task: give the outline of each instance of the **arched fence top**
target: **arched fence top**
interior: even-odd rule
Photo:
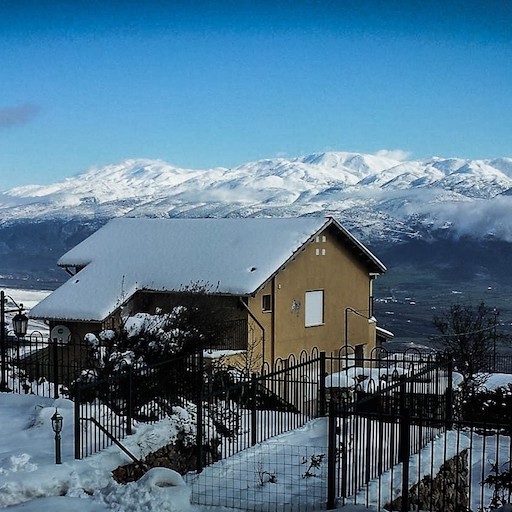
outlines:
[[[300,353],[278,358],[273,362],[263,362],[261,370],[262,374],[266,374],[283,371],[290,367],[310,364],[319,359],[323,353],[330,361],[338,361],[340,368],[345,368],[357,366],[363,367],[368,366],[389,368],[391,372],[394,367],[413,371],[428,365],[432,365],[451,360],[453,356],[447,351],[426,351],[413,347],[400,352],[392,351],[385,347],[374,347],[366,357],[357,357],[355,348],[348,345],[329,353],[324,353],[317,347],[313,347],[310,351],[302,350]]]
[[[336,353],[335,351],[335,357],[337,356],[336,355],[341,358],[348,357],[355,357],[355,348],[350,345],[345,345],[340,348]]]
[[[48,339],[48,335],[37,330],[31,332],[26,334],[25,336],[17,337],[13,329],[11,329],[6,331],[6,336],[8,340],[16,342],[19,341],[20,344],[24,344],[39,343],[46,342]]]
[[[302,350],[298,355],[292,354],[284,358],[278,358],[273,362],[264,362],[262,366],[262,374],[267,375],[271,373],[281,372],[286,370],[291,367],[304,366],[308,365],[316,361],[319,361],[321,352],[316,346],[310,351]]]

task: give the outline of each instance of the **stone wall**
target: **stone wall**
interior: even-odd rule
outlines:
[[[171,469],[183,475],[188,472],[196,469],[196,461],[197,449],[195,445],[191,446],[185,446],[180,442],[176,442],[165,446],[149,454],[139,463],[134,462],[117,468],[112,473],[115,480],[119,483],[125,484],[139,479],[150,469],[154,467],[163,467]],[[210,464],[220,459],[220,454],[218,449],[218,445],[203,446],[203,466]]]
[[[462,452],[447,461],[441,466],[437,475],[433,479],[428,475],[423,478],[420,482],[411,487],[409,491],[409,503],[408,510],[429,510],[439,512],[458,512],[467,511],[469,506],[469,494],[468,451],[464,449]],[[391,503],[386,504],[384,508],[391,511],[401,511],[402,497],[399,497]]]

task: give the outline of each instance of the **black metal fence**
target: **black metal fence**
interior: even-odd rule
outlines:
[[[376,406],[372,396],[379,388],[392,385],[419,368],[431,367],[437,364],[436,358],[418,358],[416,354],[408,354],[402,358],[384,359],[384,351],[374,353],[375,357],[357,361],[349,351],[341,351],[336,354],[314,353],[309,355],[303,354],[299,360],[279,361],[279,368],[273,367],[271,372],[252,378],[250,382],[240,383],[212,394],[212,405],[219,396],[223,402],[228,396],[239,396],[241,388],[246,394],[244,423],[235,423],[234,436],[223,440],[221,448],[223,457],[231,457],[222,468],[222,481],[218,479],[217,464],[204,468],[203,472],[191,479],[194,502],[207,505],[222,504],[249,510],[310,510],[325,509],[328,500],[327,455],[327,428],[324,435],[325,446],[311,446],[311,450],[306,446],[294,446],[289,440],[281,443],[277,434],[300,427],[311,419],[325,414],[328,402],[358,403],[357,412],[363,415],[365,408]],[[267,475],[274,475],[280,485],[261,484],[257,468],[261,465]],[[281,496],[283,480],[290,478],[295,474],[293,494],[289,488],[287,498]],[[313,479],[306,478],[303,464],[307,463],[319,462]],[[364,457],[371,455],[371,450],[364,451],[364,446],[357,446],[359,456]],[[387,399],[386,407],[390,410],[396,410],[398,403]],[[263,401],[262,389],[270,392],[271,401]],[[261,496],[269,492],[268,500],[264,503]],[[277,453],[275,458],[267,456],[267,452]],[[347,434],[350,439],[357,432],[353,431]],[[251,398],[260,392],[260,400]],[[232,457],[243,449],[247,449],[244,453]],[[235,415],[235,421],[239,421],[241,416]],[[339,446],[333,452],[339,454]],[[430,391],[425,383],[425,392]],[[264,405],[254,407],[258,402]],[[277,464],[278,470],[272,470]],[[251,448],[257,444],[257,449]]]
[[[221,454],[222,458],[228,457],[240,451],[284,432],[298,428],[311,419],[323,413],[325,401],[325,390],[322,377],[325,366],[325,354],[315,351],[311,354],[303,353],[297,358],[291,356],[286,359],[278,359],[274,365],[265,365],[261,373],[257,374],[253,373],[248,377],[244,374],[234,375],[230,382],[210,389],[204,394],[204,414],[210,421],[204,421],[204,435],[207,439],[214,437],[216,432],[222,434]]]
[[[40,332],[35,331],[23,338],[18,338],[9,332],[6,337],[6,358],[2,370],[2,375],[6,381],[8,389],[18,393],[32,393],[50,397],[67,396],[70,384],[81,374],[82,370],[95,367],[94,350],[87,341],[74,337],[66,344],[55,344]],[[375,349],[369,358],[356,360],[354,351],[350,346],[326,357],[326,375],[336,375],[343,369],[349,367],[382,367],[395,368],[400,374],[406,364],[411,365],[416,361],[432,361],[437,359],[438,355],[434,353],[425,354],[415,350],[409,350],[404,353],[393,353],[383,349]],[[247,349],[247,320],[237,320],[227,324],[225,345],[223,349],[239,350]],[[512,354],[496,354],[489,356],[485,368],[488,373],[512,373]],[[298,360],[293,358],[289,360],[278,361],[271,367],[265,364],[264,373],[271,373],[274,368],[284,370],[287,364],[294,365]],[[313,360],[319,357],[319,352],[314,349],[306,358]],[[371,386],[376,387],[379,381],[373,377]],[[303,353],[300,358],[303,362],[305,357]],[[388,377],[381,372],[382,379]]]
[[[6,338],[6,344],[4,368],[2,369],[8,388],[12,391],[18,393],[34,394],[51,397],[68,396],[68,389],[71,384],[81,373],[84,368],[90,368],[94,363],[92,362],[93,354],[91,345],[85,341],[74,337],[65,344],[56,343],[49,341],[48,337],[36,331],[22,338],[18,338],[9,332]]]
[[[326,453],[326,445],[297,445],[281,442],[277,439],[250,448],[227,459],[207,467],[199,474],[187,475],[187,480],[192,488],[192,498],[194,503],[212,506],[228,507],[248,511],[304,512],[325,509],[327,472],[325,463]]]
[[[485,422],[479,411],[461,407],[470,396],[458,397],[452,386],[452,364],[450,360],[417,359],[412,367],[406,359],[402,364],[408,370],[394,379],[371,383],[357,384],[351,395],[343,395],[330,402],[329,427],[329,445],[328,508],[350,504],[357,504],[379,510],[398,511],[414,510],[443,511],[485,511],[511,501],[510,480],[512,445],[510,436],[512,425],[510,414],[488,415]],[[472,397],[474,409],[490,407],[485,396],[479,404],[476,397]],[[358,391],[357,387],[371,389],[371,393]],[[505,403],[499,403],[503,411]]]
[[[201,395],[203,388],[203,362],[201,354],[187,354],[150,366],[144,365],[126,365],[110,377],[97,378],[96,372],[92,371],[90,377],[86,372],[71,385],[70,394],[74,402],[75,413],[74,430],[75,458],[79,459],[93,454],[121,440],[132,433],[133,426],[137,423],[153,423],[172,415],[173,407],[201,403]]]
[[[355,466],[345,466],[343,456],[352,462],[349,445],[348,453],[343,452],[334,469],[339,472],[332,481],[336,491],[334,505],[338,507],[355,504],[370,507],[374,510],[400,511],[411,510],[434,511],[490,511],[505,503],[511,503],[510,486],[505,483],[510,477],[512,448],[511,437],[495,425],[488,423],[472,423],[453,421],[449,429],[444,425],[429,425],[427,421],[419,422],[404,415],[398,415],[395,423],[380,417],[373,420],[375,430],[367,436],[374,435],[384,423],[383,437],[372,437],[373,444],[369,456],[367,450],[359,457],[364,460],[355,461]],[[413,432],[419,440],[430,435],[433,428],[439,431],[422,447],[416,446],[416,452],[411,449],[407,441]],[[388,469],[369,474],[368,470],[378,466],[383,452],[395,459]],[[345,420],[351,427],[360,417],[350,416]],[[381,440],[390,443],[383,448]]]
[[[215,365],[205,360],[202,353],[192,354],[151,366],[128,366],[108,378],[97,378],[90,344],[76,340],[66,345],[54,345],[35,333],[21,343],[12,337],[8,338],[8,385],[13,391],[58,396],[63,393],[75,401],[75,457],[84,458],[128,436],[136,423],[153,423],[173,415],[177,407],[186,412],[194,426],[195,455],[190,469],[196,469],[192,482],[194,501],[205,504],[220,504],[252,510],[283,510],[284,496],[275,494],[276,486],[268,486],[266,479],[272,479],[272,464],[284,464],[283,474],[294,472],[300,476],[299,499],[295,495],[292,510],[313,510],[353,503],[374,507],[380,510],[483,510],[498,499],[511,501],[508,490],[496,485],[499,475],[511,469],[512,398],[504,391],[498,396],[462,396],[453,390],[451,362],[436,354],[422,354],[414,350],[400,355],[377,349],[368,359],[357,358],[350,347],[332,355],[314,351],[264,366],[258,374]],[[299,447],[279,440],[279,435],[305,425],[310,419],[327,414],[330,426],[325,446]],[[248,468],[259,487],[257,500],[251,503],[244,489],[233,490],[239,483],[240,470],[216,482],[214,463],[236,455],[242,468],[252,453],[259,453]],[[304,464],[325,455],[314,479],[303,478]],[[499,355],[496,360],[502,369],[509,363],[508,357]],[[274,492],[264,507],[260,499],[267,491]],[[275,450],[283,456],[273,462],[271,455]],[[266,449],[269,438],[273,446]],[[220,502],[232,496],[231,502]]]
[[[355,504],[379,510],[486,511],[499,504],[511,501],[510,489],[501,485],[511,469],[512,451],[510,414],[488,414],[484,423],[474,409],[493,409],[488,396],[480,397],[480,406],[475,397],[470,409],[461,406],[469,398],[454,390],[451,361],[436,354],[421,354],[414,351],[404,354],[391,356],[384,351],[375,351],[374,357],[356,362],[350,353],[343,351],[337,354],[318,355],[320,382],[326,383],[323,390],[318,389],[318,397],[325,396],[330,406],[329,423],[326,445],[309,447],[294,445],[291,436],[282,441],[279,435],[253,447],[254,439],[244,444],[247,450],[204,469],[202,473],[191,478],[194,501],[209,505],[221,505],[256,511],[318,510]],[[304,463],[315,460],[322,462],[315,469],[314,478],[304,478]],[[502,411],[507,408],[500,394],[496,408]],[[285,492],[288,480],[294,481]],[[317,411],[322,410],[318,401]]]
[[[325,388],[322,377],[325,366],[325,355],[315,351],[311,354],[303,353],[298,359],[293,356],[285,360],[279,360],[272,366],[265,365],[261,374],[250,374],[230,368],[213,368],[200,353],[174,359],[149,367],[129,367],[108,379],[87,381],[82,379],[72,386],[71,395],[75,404],[75,458],[82,458],[98,451],[130,434],[134,422],[155,422],[173,414],[173,406],[185,407],[192,415],[196,430],[197,453],[195,467],[199,471],[213,461],[227,457],[276,435],[298,428],[322,412],[325,405]],[[103,430],[97,428],[96,420],[104,426]]]
[[[485,364],[485,371],[489,373],[501,373],[512,374],[512,354],[498,354],[487,355],[487,360]]]

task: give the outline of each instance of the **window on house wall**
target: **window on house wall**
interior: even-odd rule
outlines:
[[[270,294],[266,294],[262,296],[262,311],[272,311],[272,298]]]
[[[320,325],[324,324],[324,294],[323,290],[317,290],[315,291],[309,291],[305,293],[305,327]]]

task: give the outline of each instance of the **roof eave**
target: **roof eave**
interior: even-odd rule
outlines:
[[[345,228],[335,219],[333,217],[329,217],[330,223],[334,224],[369,260],[370,262],[374,264],[375,268],[377,272],[371,272],[374,273],[381,274],[386,272],[387,268],[370,250],[351,233]]]
[[[70,317],[66,318],[50,316],[36,315],[32,315],[29,313],[28,315],[30,319],[42,320],[50,322],[60,322],[65,323],[69,322],[76,323],[100,323],[104,322],[107,318],[101,320],[92,318],[87,319]]]

